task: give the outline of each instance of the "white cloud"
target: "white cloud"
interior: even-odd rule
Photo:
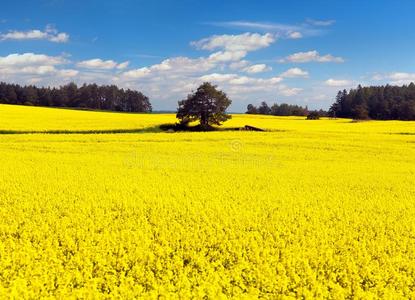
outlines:
[[[384,79],[384,76],[380,74],[376,74],[374,75],[373,75],[372,79],[378,81]]]
[[[227,74],[214,73],[202,76],[198,80],[194,82],[194,87],[201,82],[208,81],[218,85],[220,89],[223,89],[233,99],[237,99],[240,101],[250,101],[257,98],[270,99],[270,101],[276,97],[282,96],[285,97],[291,97],[297,95],[303,90],[299,88],[286,87],[288,86],[282,84],[283,78],[278,76],[269,78],[257,78],[235,74]]]
[[[314,62],[325,63],[332,62],[339,63],[343,63],[344,59],[341,57],[336,57],[330,54],[325,55],[321,55],[315,50],[311,51],[305,52],[300,52],[292,54],[281,60],[279,61],[283,63],[285,62],[300,63]]]
[[[299,93],[303,91],[303,89],[301,88],[289,88],[285,86],[281,86],[279,89],[279,91],[283,96],[290,97],[298,95]]]
[[[231,21],[227,22],[213,22],[208,24],[223,27],[230,27],[246,29],[251,30],[264,30],[270,32],[289,32],[296,31],[301,29],[301,26],[276,23],[264,22],[237,21]]]
[[[281,74],[280,76],[286,78],[299,78],[297,77],[307,78],[309,75],[310,74],[306,71],[299,68],[291,68]]]
[[[256,64],[244,68],[243,71],[249,73],[253,74],[258,73],[264,72],[272,70],[273,69],[265,64]]]
[[[289,32],[288,37],[291,39],[299,39],[303,37],[303,34],[301,32],[295,31],[290,33]]]
[[[245,57],[247,53],[246,51],[218,51],[220,52],[216,52],[210,55],[209,58],[212,62],[221,62],[238,61]]]
[[[211,69],[215,66],[215,59],[210,60],[203,57],[192,59],[194,58],[182,57],[177,57],[173,58],[167,59],[160,64],[152,67],[153,70],[160,70],[160,67],[163,66],[163,70],[171,71],[171,73],[195,73],[203,72],[207,71]]]
[[[175,57],[167,59],[158,64],[152,65],[150,66],[124,72],[122,76],[128,79],[134,79],[146,77],[151,75],[164,76],[168,74],[169,76],[176,75],[181,75],[188,74],[186,75],[199,74],[214,69],[221,65],[228,63],[234,64],[233,67],[240,67],[249,63],[241,60],[247,53],[244,51],[219,51],[214,53],[213,53],[207,57],[192,58],[186,57]]]
[[[395,81],[408,80],[413,80],[415,79],[415,75],[414,73],[397,72],[389,74],[387,78],[389,78]]]
[[[393,85],[401,85],[410,84],[411,82],[415,82],[415,73],[399,72],[392,72],[394,73],[382,74],[375,74],[372,78],[373,80],[380,81],[382,80],[387,82]]]
[[[12,54],[2,57],[0,55],[0,79],[5,81],[16,82],[26,84],[38,84],[53,85],[54,82],[60,84],[78,75],[80,71],[72,69],[61,69],[62,66],[68,64],[67,60],[61,56],[50,56],[42,54],[26,53],[21,54]]]
[[[124,72],[122,75],[127,78],[134,79],[142,78],[148,76],[151,72],[150,68],[144,67],[142,68],[141,68]]]
[[[56,68],[54,66],[48,65],[44,65],[40,66],[30,66],[22,68],[19,71],[22,73],[33,74],[42,75],[51,74],[56,72]]]
[[[66,33],[59,33],[54,36],[53,35],[49,37],[49,41],[59,43],[64,43],[68,41],[69,39],[69,35]]]
[[[55,73],[57,71],[55,67],[50,65],[43,65],[37,66],[33,66],[7,67],[4,68],[0,67],[0,72],[4,75],[47,75]]]
[[[121,70],[126,68],[128,67],[130,62],[128,61],[124,61],[126,62],[119,63],[116,68]]]
[[[335,79],[329,78],[331,79],[329,79],[325,81],[325,85],[332,87],[347,87],[352,85],[353,83],[353,82],[349,80]]]
[[[276,40],[275,36],[269,33],[263,35],[256,33],[246,33],[238,35],[216,35],[193,42],[190,44],[199,49],[208,50],[213,51],[211,50],[221,49],[233,52],[238,51],[242,51],[249,52],[268,47]]]
[[[199,79],[202,81],[210,81],[216,83],[223,83],[225,82],[230,85],[256,85],[263,88],[263,87],[276,84],[282,81],[282,77],[273,77],[265,79],[263,78],[258,78],[243,76],[236,74],[225,74],[214,73],[202,76]]]
[[[13,30],[6,33],[0,34],[0,41],[12,40],[16,40],[20,41],[25,40],[47,40],[53,42],[59,43],[63,43],[68,42],[70,36],[66,33],[61,33],[57,31],[53,26],[48,25],[44,31],[36,29],[25,31],[21,31]]]
[[[200,80],[204,82],[217,82],[215,83],[222,82],[228,82],[233,79],[237,78],[239,76],[236,74],[225,74],[214,73],[206,75],[200,77]]]
[[[335,21],[323,21],[309,20],[302,24],[286,24],[267,22],[238,21],[218,22],[211,22],[206,24],[221,27],[230,28],[243,29],[251,31],[271,33],[276,37],[292,39],[296,39],[301,38],[305,36],[317,36],[322,34],[326,31],[320,27],[332,25]]]
[[[68,78],[77,76],[79,73],[79,71],[78,70],[70,69],[62,69],[64,70],[59,70],[58,73],[61,77]]]
[[[95,59],[85,60],[77,63],[77,66],[81,68],[92,69],[99,69],[108,70],[117,68],[118,69],[124,69],[128,66],[129,62],[127,61],[119,64],[116,62],[112,60],[104,60],[97,58]]]
[[[233,62],[230,64],[229,63],[229,68],[232,70],[239,70],[244,68],[248,66],[249,64],[250,63],[246,60],[239,60],[241,61]]]
[[[67,61],[63,57],[57,56],[50,56],[42,54],[27,53],[21,54],[16,53],[14,54],[10,54],[6,56],[2,57],[0,55],[0,68],[5,67],[15,67],[33,65],[56,65],[65,63]]]
[[[223,57],[213,56],[208,57],[193,58],[183,57],[175,57],[167,59],[158,64],[127,71],[120,75],[126,79],[134,79],[152,76],[182,76],[186,75],[199,74],[210,70],[214,68],[224,59]]]

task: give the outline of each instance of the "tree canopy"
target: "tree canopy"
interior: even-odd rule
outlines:
[[[308,113],[308,108],[296,105],[293,105],[284,103],[280,104],[274,103],[271,107],[264,101],[257,107],[252,104],[247,105],[247,114],[260,114],[264,115],[287,116],[306,116]]]
[[[140,92],[128,89],[127,90],[121,89],[114,85],[107,85],[99,86],[96,84],[85,84],[79,87],[74,83],[70,83],[59,88],[29,86],[21,86],[17,84],[11,84],[0,82],[0,103],[7,104],[62,107],[72,107],[105,110],[131,112],[148,112],[152,110],[148,97]]]
[[[402,120],[415,120],[415,84],[413,83],[401,87],[388,85],[384,86],[377,86],[363,87],[359,85],[356,89],[352,89],[349,91],[344,90],[338,92],[335,103],[331,107],[329,113],[331,117],[340,117],[357,119]]]
[[[181,124],[187,124],[194,121],[199,121],[202,129],[207,129],[213,125],[219,125],[232,117],[226,113],[226,109],[231,105],[231,101],[223,91],[218,90],[216,86],[208,82],[205,82],[197,88],[197,90],[193,93],[188,95],[186,99],[178,102],[177,118],[180,120]]]

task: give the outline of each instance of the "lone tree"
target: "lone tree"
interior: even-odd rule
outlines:
[[[320,119],[320,115],[318,111],[311,111],[307,116],[307,120],[318,120]]]
[[[188,95],[187,99],[178,102],[179,107],[176,116],[182,125],[186,125],[191,122],[196,121],[200,121],[200,126],[202,130],[207,130],[213,125],[221,125],[221,123],[231,118],[231,115],[226,114],[226,110],[232,102],[223,91],[218,90],[216,86],[208,82],[204,82],[193,94]]]

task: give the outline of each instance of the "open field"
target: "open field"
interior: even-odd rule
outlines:
[[[75,134],[0,134],[0,297],[37,298],[41,296],[99,298],[111,296],[127,299],[134,297],[198,298],[241,297],[289,298],[294,297],[317,298],[415,298],[415,122],[382,121],[354,123],[345,119],[310,121],[294,118],[237,115],[223,127],[238,127],[247,124],[272,130],[268,132],[229,131],[201,133],[174,133],[152,132],[158,124],[176,121],[174,115],[121,114],[0,105],[0,132],[63,131]],[[143,133],[89,134],[98,131],[136,130]]]
[[[149,128],[154,130],[153,127],[163,123],[174,122],[174,115],[160,114],[148,115],[146,117],[130,113],[99,112],[70,109],[63,109],[40,107],[21,106],[11,105],[0,105],[0,132],[6,133],[23,132],[73,132],[82,131],[86,132],[95,131],[141,131]]]

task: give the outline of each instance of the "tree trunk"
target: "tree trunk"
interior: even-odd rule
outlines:
[[[208,128],[208,119],[206,115],[204,114],[202,114],[200,122],[201,127],[204,129]]]

